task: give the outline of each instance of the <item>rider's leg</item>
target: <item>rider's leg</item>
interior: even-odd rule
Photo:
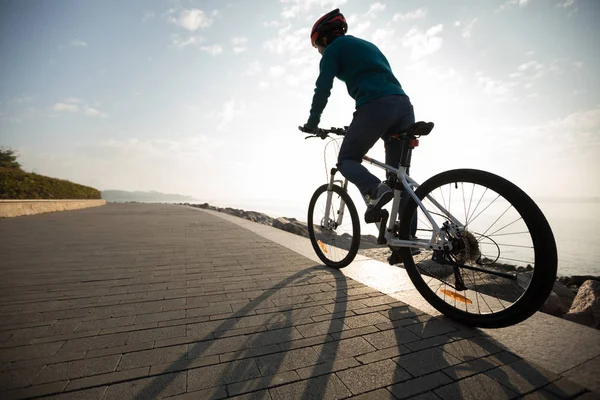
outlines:
[[[402,151],[402,147],[405,142],[400,140],[392,139],[389,137],[393,134],[406,131],[405,130],[410,126],[415,123],[414,109],[410,102],[410,99],[404,95],[400,102],[402,116],[386,133],[382,138],[384,140],[385,152],[385,163],[398,168]],[[415,214],[411,222],[411,235],[415,237],[417,228],[417,219]]]
[[[361,194],[373,200],[373,206],[380,208],[394,196],[388,186],[381,185],[381,180],[369,172],[362,164],[362,158],[373,146],[377,141],[398,119],[398,96],[385,96],[364,104],[357,108],[353,119],[345,136],[339,153],[337,166],[340,172],[351,182],[357,186]]]

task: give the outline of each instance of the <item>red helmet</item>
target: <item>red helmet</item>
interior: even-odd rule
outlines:
[[[339,11],[339,9],[335,9],[320,18],[314,25],[311,32],[311,45],[316,48],[316,42],[323,37],[331,34],[334,36],[340,36],[345,34],[347,30],[347,25],[345,17]]]

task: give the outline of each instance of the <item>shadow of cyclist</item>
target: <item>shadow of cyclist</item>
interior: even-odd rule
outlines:
[[[279,329],[244,335],[245,339],[237,349],[228,354],[228,361],[239,361],[225,363],[216,380],[208,383],[206,389],[237,382],[241,384],[240,393],[244,393],[243,382],[238,382],[240,377],[247,379],[246,383],[252,385],[245,391],[251,391],[268,388],[285,361],[286,351],[290,348],[284,344],[298,338],[292,337],[296,316],[294,306],[274,315],[270,322],[268,318],[265,325],[274,322]],[[213,332],[219,332],[220,338],[228,331],[235,329],[238,318],[250,315],[252,311],[263,305],[280,291],[286,288],[301,287],[314,278],[320,278],[317,272],[322,271],[333,277],[335,284],[334,308],[331,315],[336,317],[330,320],[320,352],[315,359],[312,376],[316,369],[320,368],[319,373],[326,374],[328,364],[322,362],[326,353],[328,357],[337,353],[339,340],[327,340],[332,332],[339,332],[342,328],[347,306],[347,278],[338,271],[321,266],[315,266],[298,272],[272,286],[221,323]],[[187,353],[171,363],[171,370],[187,370],[196,358],[211,354],[211,348],[219,339],[213,339],[212,331],[190,347]],[[134,397],[138,400],[159,397],[173,381],[178,374],[158,375]],[[262,376],[253,359],[255,348],[279,343],[282,351],[269,358],[269,363],[262,369],[269,374]],[[322,398],[327,385],[306,386],[301,398]],[[222,392],[215,391],[210,398],[222,398]],[[195,390],[205,389],[201,385],[193,388]],[[193,354],[193,358],[187,357]]]

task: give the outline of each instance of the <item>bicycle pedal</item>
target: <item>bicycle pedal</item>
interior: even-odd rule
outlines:
[[[385,213],[384,212],[384,211],[388,212],[385,210],[380,210],[375,212],[369,211],[368,210],[365,214],[365,222],[368,223],[376,223],[381,221]]]
[[[394,265],[398,264],[403,263],[402,257],[400,255],[397,251],[392,251],[392,253],[388,258],[387,260],[390,265]]]

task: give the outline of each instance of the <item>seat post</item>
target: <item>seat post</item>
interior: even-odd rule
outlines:
[[[405,137],[401,139],[403,143],[402,142],[402,147],[400,161],[400,166],[405,167],[406,169],[406,173],[409,174],[412,152],[412,147],[410,143],[414,138],[415,137]]]

